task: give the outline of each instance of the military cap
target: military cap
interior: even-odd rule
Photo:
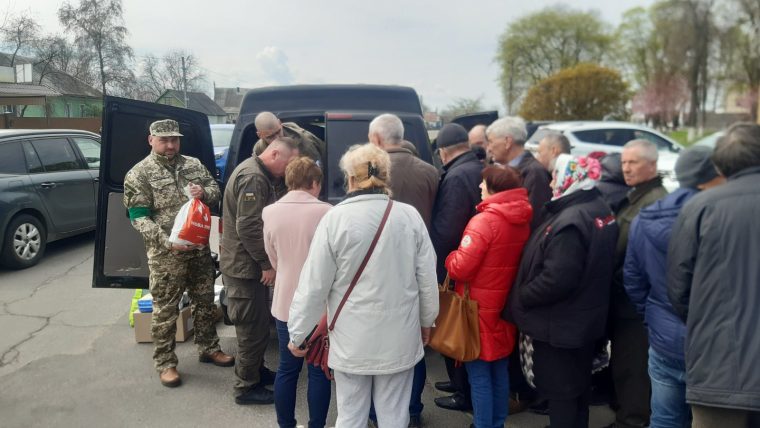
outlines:
[[[169,119],[154,121],[150,126],[150,135],[160,137],[165,137],[176,136],[180,137],[184,135],[179,132],[179,126],[177,121]]]

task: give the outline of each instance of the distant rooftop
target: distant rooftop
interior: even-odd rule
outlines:
[[[187,91],[188,103],[186,108],[206,114],[208,116],[226,116],[227,113],[216,103],[204,93]],[[184,102],[184,91],[167,90],[158,98],[160,99],[169,96]]]

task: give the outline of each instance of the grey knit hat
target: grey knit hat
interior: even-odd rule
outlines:
[[[718,173],[710,158],[714,149],[704,146],[692,146],[681,153],[675,165],[675,171],[677,179],[681,187],[696,188],[698,185],[706,183],[718,176]]]

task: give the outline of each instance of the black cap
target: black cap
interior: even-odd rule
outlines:
[[[469,140],[468,132],[461,125],[454,123],[449,123],[442,127],[437,137],[437,148],[443,148],[463,143],[467,143]]]

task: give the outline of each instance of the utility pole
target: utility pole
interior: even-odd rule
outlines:
[[[184,93],[184,108],[188,108],[187,84],[185,57],[183,56],[181,57],[182,63],[183,87]]]

